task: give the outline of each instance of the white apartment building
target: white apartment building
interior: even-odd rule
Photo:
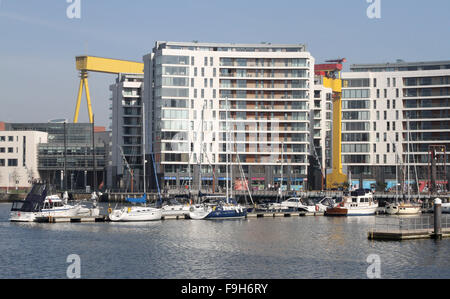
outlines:
[[[351,71],[342,73],[343,82],[342,123],[342,161],[351,173],[354,185],[360,185],[360,180],[365,188],[375,185],[386,184],[387,190],[399,183],[404,187],[409,184],[414,186],[418,180],[420,191],[424,190],[430,177],[430,146],[435,145],[445,146],[446,156],[442,153],[439,157],[441,163],[438,168],[438,178],[443,189],[448,182],[450,171],[444,167],[444,158],[449,166],[450,138],[450,61],[426,62],[416,62],[410,63],[399,61],[395,63],[379,64],[360,64],[351,66]]]
[[[0,189],[15,189],[31,187],[31,184],[34,179],[39,179],[38,164],[38,145],[41,143],[46,143],[48,134],[43,132],[31,131],[0,131]]]
[[[112,136],[111,153],[111,173],[107,175],[110,176],[111,184],[114,189],[122,189],[131,191],[132,187],[135,192],[143,190],[143,154],[142,147],[143,141],[142,134],[143,124],[142,99],[142,87],[143,75],[137,74],[120,74],[114,84],[109,87],[112,94],[110,109],[112,113],[110,117],[111,121]],[[131,169],[133,174],[133,184],[132,182]]]
[[[310,110],[314,102],[314,59],[303,45],[204,43],[156,42],[153,52],[144,56],[144,91],[149,139],[147,153],[154,152],[162,188],[169,188],[191,185],[192,189],[198,189],[201,181],[202,189],[210,190],[225,187],[226,180],[232,178],[235,190],[243,187],[239,182],[243,171],[251,189],[256,190],[283,185],[283,189],[300,190],[306,186],[309,164],[311,123]],[[233,165],[228,171],[226,165]]]

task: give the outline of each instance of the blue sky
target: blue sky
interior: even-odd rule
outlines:
[[[0,121],[23,122],[44,122],[50,119],[61,118],[73,119],[78,82],[78,75],[75,69],[75,56],[84,54],[122,59],[141,61],[143,55],[149,53],[157,40],[215,42],[256,43],[264,42],[281,43],[304,43],[318,62],[331,58],[346,57],[348,64],[386,62],[401,59],[408,61],[450,60],[450,0],[381,0],[381,19],[369,19],[365,13],[370,4],[365,0],[221,0],[166,0],[162,1],[136,0],[81,0],[81,19],[67,19],[66,10],[70,4],[65,0],[0,0]],[[108,125],[109,85],[116,79],[113,75],[91,74],[89,82],[96,121],[99,125]],[[88,121],[86,103],[83,97],[79,121]]]

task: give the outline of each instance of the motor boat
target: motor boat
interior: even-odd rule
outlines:
[[[153,207],[149,207],[145,206],[146,202],[146,193],[142,198],[127,198],[126,200],[131,203],[136,203],[143,204],[143,206],[136,206],[124,207],[120,209],[109,209],[108,214],[110,221],[117,222],[127,222],[146,221],[150,221],[161,220],[162,216],[162,209]]]
[[[348,195],[344,196],[342,202],[339,203],[332,207],[327,208],[326,215],[333,216],[353,216],[374,215],[378,207],[378,203],[374,201],[372,191],[369,189],[359,189],[354,191],[353,191]]]
[[[442,213],[450,213],[450,203],[442,203],[441,207],[442,211]]]
[[[10,213],[10,222],[33,222],[37,220],[37,218],[44,217],[70,217],[79,216],[85,213],[92,213],[92,209],[85,208],[80,205],[71,205],[67,204],[68,196],[67,192],[64,193],[63,200],[57,194],[48,195],[50,187],[44,183],[34,183],[31,190],[27,195],[25,201],[14,201]]]
[[[301,197],[292,197],[280,203],[281,209],[293,209],[305,211],[308,211],[308,207],[307,207]]]

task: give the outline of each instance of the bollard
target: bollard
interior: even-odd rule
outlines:
[[[442,239],[441,221],[442,207],[442,200],[438,198],[437,197],[434,201],[434,238],[437,239]]]

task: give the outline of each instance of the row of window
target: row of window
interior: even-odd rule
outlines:
[[[6,140],[9,142],[14,142],[14,136],[0,136],[0,142],[6,142]],[[18,136],[16,136],[16,141],[18,141]]]
[[[280,66],[287,67],[305,67],[309,66],[309,61],[305,58],[273,58],[269,59],[257,58],[220,58],[220,66],[248,66],[255,67],[253,66],[272,67]]]
[[[14,149],[13,147],[3,148],[5,147],[0,147],[0,153],[14,153]],[[16,146],[16,153],[18,152],[18,148]]]
[[[6,159],[0,159],[0,167],[6,167],[4,166],[13,167],[17,167],[18,165],[18,159],[10,159],[4,160]]]

